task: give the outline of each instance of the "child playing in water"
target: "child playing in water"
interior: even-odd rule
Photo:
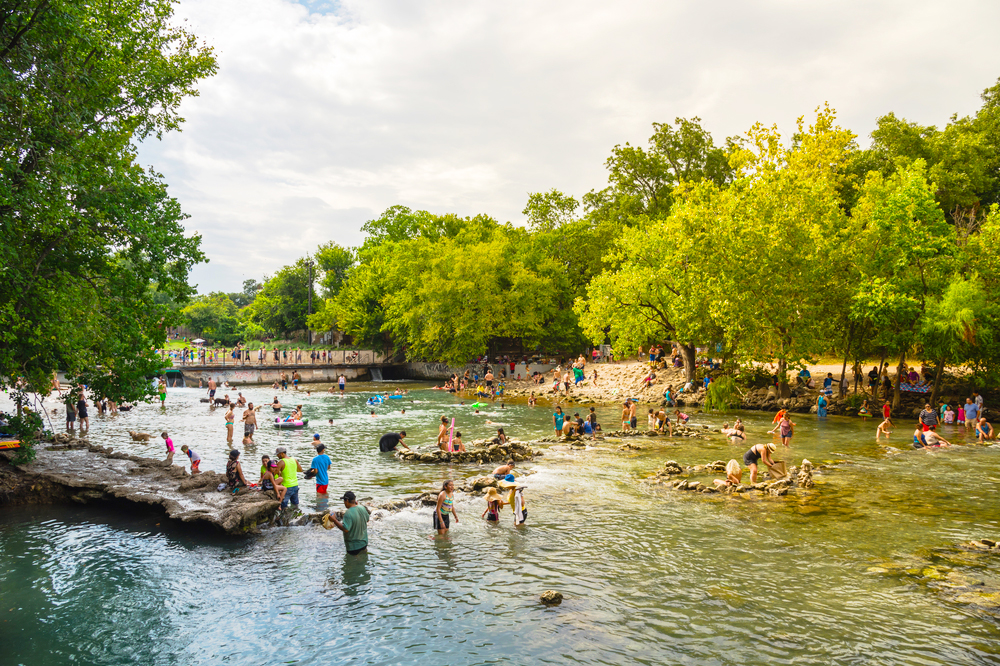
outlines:
[[[943,422],[946,424],[953,424],[955,420],[955,412],[951,406],[947,405],[944,413]]]
[[[492,487],[488,489],[486,497],[487,507],[482,515],[487,521],[494,522],[499,522],[500,515],[499,512],[504,505],[503,501],[496,489]]]
[[[862,417],[863,421],[866,421],[868,416],[870,415],[868,399],[865,399],[862,404],[859,410],[858,415]]]
[[[200,456],[186,445],[182,445],[181,450],[189,457],[192,475],[200,472],[199,467],[201,460]]]
[[[876,434],[876,440],[879,441],[882,434],[884,434],[887,440],[888,440],[891,431],[890,428],[894,427],[890,419],[886,417],[880,424],[877,429]]]
[[[690,417],[684,413],[679,410],[675,410],[675,416],[678,422],[683,424],[687,423]]]
[[[163,438],[165,442],[167,451],[167,456],[166,461],[172,464],[172,460],[175,450],[173,442],[166,431],[161,433],[161,438]]]
[[[280,483],[277,476],[278,472],[278,465],[277,461],[271,461],[265,455],[263,459],[267,459],[266,466],[262,466],[261,478],[260,483],[262,491],[274,490],[278,501],[282,502],[288,489]]]

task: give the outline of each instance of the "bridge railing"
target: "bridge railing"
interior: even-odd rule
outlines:
[[[382,364],[387,361],[385,356],[372,350],[330,350],[314,352],[314,350],[278,350],[276,360],[274,350],[266,350],[262,356],[256,350],[238,350],[235,355],[233,350],[196,350],[185,352],[161,350],[160,355],[165,361],[169,361],[174,367],[197,368],[237,368],[314,367],[343,365],[348,366],[369,366]]]

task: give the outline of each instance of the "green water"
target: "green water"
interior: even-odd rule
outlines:
[[[551,664],[995,664],[1000,662],[1000,631],[993,615],[944,600],[923,584],[866,572],[875,563],[974,538],[1000,536],[1000,447],[964,447],[928,453],[908,450],[909,427],[897,432],[898,455],[876,445],[873,421],[799,415],[793,447],[777,457],[829,465],[808,495],[761,499],[699,495],[653,489],[639,481],[669,458],[688,465],[741,456],[744,449],[722,439],[643,442],[642,451],[622,453],[609,441],[604,450],[550,451],[528,467],[529,524],[516,530],[507,511],[500,526],[484,523],[482,498],[458,500],[459,522],[445,541],[432,538],[430,510],[405,511],[370,524],[370,553],[363,559],[346,556],[340,533],[312,527],[277,528],[247,540],[235,540],[111,507],[19,507],[0,509],[0,664]],[[405,427],[410,445],[431,445],[440,415],[455,416],[466,441],[494,433],[498,422],[514,437],[533,438],[549,433],[551,408],[518,404],[476,415],[449,395],[412,383],[410,395],[369,416],[361,384],[346,399],[321,393],[281,401],[302,402],[313,423],[308,431],[278,431],[265,425],[242,457],[253,480],[260,454],[285,444],[307,466],[312,432],[320,432],[332,458],[330,497],[348,490],[380,500],[435,488],[445,479],[482,472],[474,466],[433,466],[405,463],[377,451],[378,435]],[[202,391],[171,390],[166,407],[146,406],[116,417],[94,417],[89,440],[125,451],[162,455],[162,443],[132,444],[125,430],[170,431],[177,446],[189,444],[203,456],[202,469],[222,470],[227,451],[223,413],[198,402]],[[745,413],[751,443],[769,440],[770,415]],[[543,608],[536,599],[546,588],[562,591],[566,600],[557,608]],[[322,508],[309,481],[301,481],[303,509]],[[273,390],[252,388],[244,392],[255,401],[270,402]],[[719,426],[724,418],[695,414],[692,422]],[[615,424],[617,408],[600,408],[602,423]]]

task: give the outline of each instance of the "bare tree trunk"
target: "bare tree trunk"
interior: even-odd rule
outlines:
[[[694,382],[695,380],[696,347],[692,344],[680,344],[685,372],[686,381]]]
[[[787,380],[787,361],[784,359],[778,359],[778,371],[777,373],[779,381],[779,396],[782,398],[786,398],[790,397],[790,391]]]
[[[838,392],[838,396],[845,396],[847,391],[843,389],[846,376],[846,370],[848,359],[848,352],[845,352],[845,357],[843,362],[841,375],[840,380],[840,388]]]
[[[901,400],[901,390],[902,368],[905,363],[906,355],[904,351],[901,355],[899,363],[897,367],[897,373],[896,380],[894,384],[894,394],[892,406],[894,410],[899,408]]]
[[[945,358],[941,356],[938,360],[930,402],[933,409],[937,409],[937,399],[939,394],[940,382],[942,377],[945,364]]]

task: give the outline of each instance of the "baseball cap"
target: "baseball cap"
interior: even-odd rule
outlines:
[[[317,433],[313,435],[313,439],[316,440],[320,439],[320,434]]]
[[[278,455],[282,453],[286,453],[287,455],[287,448],[283,446],[280,446],[276,448],[275,455]]]
[[[340,499],[351,501],[356,501],[356,495],[352,491],[348,491],[344,493],[344,494]]]
[[[321,452],[325,450],[325,445],[321,443],[316,447],[317,452]]]

